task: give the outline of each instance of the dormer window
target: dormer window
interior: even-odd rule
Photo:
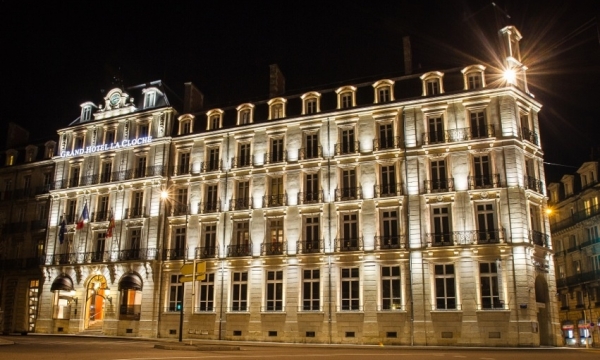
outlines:
[[[253,121],[253,114],[254,106],[255,105],[247,103],[249,104],[243,104],[239,106],[236,108],[237,112],[237,125],[242,125],[251,124]]]
[[[282,98],[274,98],[276,99],[272,99],[268,102],[269,108],[269,120],[280,119],[285,117],[286,116],[285,111],[285,107],[286,99]]]
[[[301,98],[303,102],[302,115],[310,114],[314,114],[320,112],[320,98],[321,94],[316,92],[313,92],[302,95]]]
[[[443,83],[442,81],[444,74],[440,72],[431,72],[424,74],[420,77],[422,81],[422,96],[429,96],[436,95],[444,93],[443,87]]]
[[[5,165],[7,166],[11,166],[15,165],[17,156],[17,151],[13,150],[8,150],[6,153],[6,161]]]
[[[192,115],[188,114],[184,115],[183,115],[178,118],[179,122],[179,130],[178,134],[181,135],[191,134],[193,130],[193,120],[196,118]]]
[[[35,146],[28,146],[26,149],[26,156],[25,161],[29,163],[34,161],[36,157],[37,149]]]
[[[87,106],[82,109],[81,117],[81,121],[87,121],[91,120],[91,106]]]
[[[54,143],[48,144],[48,142],[45,146],[45,151],[44,158],[47,159],[51,159],[54,155],[54,151],[55,147]]]
[[[356,104],[355,98],[356,88],[353,86],[346,86],[348,87],[343,87],[336,90],[338,97],[338,109],[347,109],[355,106]]]
[[[210,110],[207,114],[208,123],[207,126],[207,130],[214,130],[222,128],[222,122],[223,110],[219,109],[213,109],[215,110]]]
[[[150,91],[146,93],[145,92],[144,99],[144,106],[143,104],[144,109],[150,108],[155,106],[156,100],[156,92],[154,91]]]
[[[393,86],[394,82],[390,80],[382,80],[377,82],[373,85],[375,92],[375,103],[382,103],[389,102],[394,100],[393,93]]]
[[[485,66],[479,65],[475,65],[464,68],[461,72],[463,73],[464,83],[464,90],[471,90],[483,88],[486,86],[485,81],[484,74]]]

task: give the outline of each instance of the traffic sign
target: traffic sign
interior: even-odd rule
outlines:
[[[182,283],[188,282],[192,282],[193,280],[193,275],[182,275],[179,281]],[[201,281],[205,279],[205,273],[198,273],[196,276],[196,281]]]
[[[189,263],[191,264],[185,264],[181,267],[180,271],[182,275],[192,275],[194,271],[194,268],[193,263]],[[206,271],[206,262],[200,262],[196,263],[196,274],[203,273],[207,272]]]

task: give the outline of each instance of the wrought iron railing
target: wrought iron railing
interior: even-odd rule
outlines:
[[[529,176],[524,176],[524,180],[525,188],[533,190],[541,194],[544,194],[544,185],[542,181],[536,178]]]
[[[287,151],[286,150],[279,152],[265,153],[264,156],[264,164],[272,164],[279,163],[287,161]]]
[[[391,149],[399,149],[402,144],[402,137],[398,136],[394,136],[392,137],[387,137],[375,139],[373,141],[373,149],[376,151]]]
[[[335,251],[338,252],[359,251],[363,250],[363,237],[358,237],[356,238],[335,238]]]
[[[314,253],[319,253],[324,251],[324,244],[323,240],[310,240],[302,239],[297,242],[297,253],[305,254]]]
[[[163,249],[162,255],[162,259],[165,260],[178,260],[187,259],[187,248],[175,248],[171,249]]]
[[[539,146],[539,138],[538,133],[526,127],[522,127],[522,137],[523,139],[528,141],[533,144]]]
[[[501,186],[500,179],[500,174],[487,174],[489,175],[477,176],[469,176],[468,179],[469,186],[471,190],[478,189],[492,188],[496,188]]]
[[[200,212],[203,214],[219,212],[221,211],[221,205],[220,201],[211,201],[209,202],[200,202],[199,205]]]
[[[353,200],[362,199],[362,187],[357,187],[353,188],[339,188],[335,190],[336,201],[342,201]]]
[[[144,205],[139,207],[128,208],[126,209],[127,217],[128,219],[139,218],[147,217],[146,216],[145,209]]]
[[[298,195],[298,200],[297,202],[299,205],[306,204],[322,203],[324,198],[323,192],[322,191],[318,191],[316,192],[299,192]]]
[[[243,244],[228,245],[227,252],[227,257],[236,257],[251,256],[252,254],[252,244],[250,241],[249,243]]]
[[[376,197],[391,197],[398,196],[402,195],[402,188],[400,184],[398,184],[392,183],[394,184],[374,185],[374,193]]]
[[[341,155],[354,154],[359,153],[360,149],[360,141],[349,141],[347,142],[339,143],[335,145],[335,155]]]
[[[550,235],[539,231],[534,230],[530,230],[530,240],[536,245],[545,247],[549,247],[550,241]]]
[[[261,255],[283,255],[287,254],[287,241],[282,241],[284,242],[266,242],[261,244]]]
[[[287,194],[278,194],[274,195],[267,195],[263,196],[263,207],[269,207],[286,206],[287,204]]]
[[[221,171],[223,167],[222,164],[222,160],[210,160],[212,161],[202,162],[201,161],[200,170],[201,173],[217,171]]]
[[[195,250],[195,259],[201,259],[214,258],[218,257],[219,253],[219,247],[217,246],[206,246],[202,247],[196,247]]]
[[[236,198],[230,199],[230,204],[229,209],[230,211],[241,210],[247,210],[252,208],[252,200],[251,196],[246,198]]]
[[[424,180],[425,189],[427,193],[444,192],[454,191],[454,182],[453,178],[446,178],[448,179],[428,180]]]
[[[250,167],[253,166],[253,158],[250,154],[246,156],[240,157],[233,157],[231,162],[232,164],[232,168]]]
[[[451,246],[462,245],[489,244],[496,244],[505,242],[504,229],[496,229],[494,230],[480,230],[456,231],[441,233],[426,233],[424,246],[431,247]]]
[[[400,235],[384,235],[382,236],[375,236],[375,245],[378,250],[406,249],[406,244],[404,236]]]
[[[314,146],[312,147],[302,148],[298,150],[298,154],[299,160],[308,160],[313,159],[322,158],[322,147],[320,146]]]

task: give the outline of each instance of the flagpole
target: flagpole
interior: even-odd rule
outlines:
[[[61,203],[60,197],[59,199],[58,197],[58,202],[59,202],[58,206],[58,210],[57,214],[58,218],[58,223],[57,230],[55,236],[55,240],[53,249],[52,260],[54,260],[54,256],[56,253],[56,245],[58,240],[60,229],[61,223],[63,218],[64,217],[60,215]],[[52,261],[50,265],[52,265]]]
[[[84,254],[83,256],[85,260],[85,254],[87,251],[88,240],[89,234],[89,229],[90,228],[89,224],[86,230],[86,234],[84,246],[83,252]],[[91,194],[90,196],[90,204],[91,202]],[[89,216],[89,208],[88,210],[88,218]],[[88,220],[88,223],[92,221]]]

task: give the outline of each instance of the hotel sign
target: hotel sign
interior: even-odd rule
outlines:
[[[148,144],[152,142],[152,136],[145,137],[129,140],[123,140],[120,142],[114,142],[109,144],[105,144],[92,146],[87,146],[87,147],[71,151],[61,151],[60,156],[64,158],[69,157],[78,156],[88,154],[99,153],[107,151],[112,151],[127,148],[133,147],[139,145]]]

